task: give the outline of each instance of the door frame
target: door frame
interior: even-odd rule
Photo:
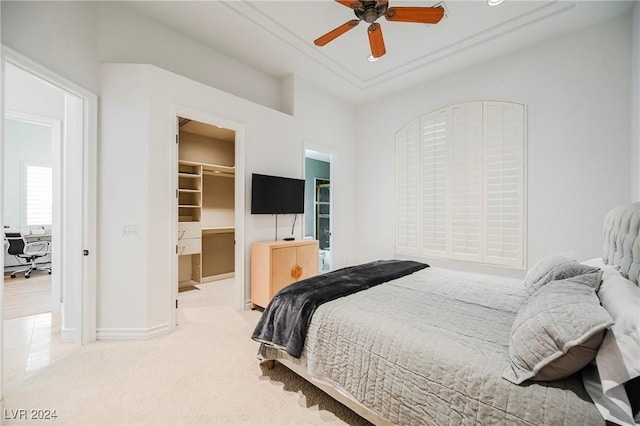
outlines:
[[[330,171],[329,181],[331,186],[330,193],[330,211],[329,230],[330,234],[329,239],[329,249],[330,257],[329,270],[335,269],[335,246],[334,240],[335,201],[335,174],[336,152],[329,148],[318,145],[307,143],[304,144],[303,159],[303,175],[306,181],[306,158],[318,159],[329,163]],[[306,228],[305,231],[303,235],[306,234]],[[304,222],[306,226],[306,220]]]
[[[245,242],[244,238],[245,226],[245,128],[243,124],[180,105],[172,105],[170,109],[171,139],[167,142],[173,145],[171,160],[171,164],[168,168],[171,174],[170,181],[174,182],[174,186],[170,187],[172,204],[168,207],[172,213],[172,250],[178,243],[178,210],[176,202],[176,197],[178,186],[178,145],[175,139],[179,131],[176,117],[180,117],[232,130],[235,132],[235,141],[234,212],[235,229],[234,272],[235,291],[234,300],[234,307],[239,311],[248,309],[248,303],[246,299],[245,276]],[[170,330],[174,330],[177,323],[176,303],[178,296],[178,258],[176,254],[172,263],[171,286],[171,299],[168,306],[171,311]]]
[[[62,168],[79,160],[81,166],[74,169],[81,182],[75,181],[75,187],[69,189],[63,181],[63,209],[74,212],[76,216],[81,218],[81,230],[73,241],[67,241],[63,249],[62,262],[82,268],[79,274],[76,268],[70,279],[76,284],[71,286],[72,293],[68,295],[80,304],[72,310],[71,320],[78,328],[70,335],[79,343],[84,344],[94,341],[96,332],[96,285],[97,185],[97,136],[98,110],[97,95],[72,82],[14,50],[2,45],[0,51],[0,95],[0,161],[4,162],[5,72],[5,64],[9,63],[31,74],[64,91],[66,100],[71,97],[77,98],[82,117],[71,117],[69,121],[73,122],[80,136],[73,145],[73,158],[64,158]],[[2,370],[3,344],[3,321],[0,321],[0,399],[3,394],[3,374]],[[0,227],[4,227],[4,195],[3,184],[4,177],[0,175]],[[0,286],[0,319],[2,316],[4,297],[4,286]],[[4,267],[4,259],[0,256],[0,265]]]

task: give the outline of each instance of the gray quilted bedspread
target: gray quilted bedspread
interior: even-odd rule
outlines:
[[[501,375],[508,363],[509,331],[524,296],[524,288],[519,280],[444,270],[437,268],[428,268],[405,277],[322,305],[314,314],[309,328],[305,350],[308,371],[313,377],[330,382],[390,422],[400,425],[465,425],[488,424],[511,425],[602,425],[603,421],[584,389],[579,374],[562,381],[542,383],[529,382],[519,386],[502,379]]]

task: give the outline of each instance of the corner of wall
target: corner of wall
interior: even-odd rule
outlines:
[[[280,79],[280,106],[279,110],[284,113],[291,115],[295,115],[295,78],[293,74],[290,74]]]

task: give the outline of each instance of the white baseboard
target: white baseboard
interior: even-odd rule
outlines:
[[[170,330],[168,323],[148,328],[98,328],[96,331],[96,340],[134,340],[145,339],[168,333]]]
[[[80,343],[81,341],[79,330],[74,328],[63,328],[61,332],[61,340],[64,342]]]

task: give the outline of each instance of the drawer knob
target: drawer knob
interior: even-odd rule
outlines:
[[[302,267],[301,267],[297,265],[293,267],[291,271],[291,275],[295,280],[299,279],[302,274]]]

